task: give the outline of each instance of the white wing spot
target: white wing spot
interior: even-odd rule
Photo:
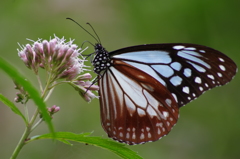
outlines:
[[[213,80],[215,79],[213,75],[208,75],[206,76]]]
[[[148,136],[148,138],[151,138],[151,133],[149,131]]]
[[[120,137],[123,137],[123,133],[121,131],[119,134]]]
[[[187,94],[189,94],[189,88],[190,87],[187,86],[183,87],[182,91],[186,93]]]
[[[176,94],[172,93],[172,95],[174,98],[177,103],[178,101]]]
[[[163,123],[156,123],[156,127],[162,127],[163,125]]]
[[[170,108],[172,103],[171,99],[166,99],[165,101]]]
[[[150,131],[150,128],[148,127],[146,127],[146,131]]]
[[[177,46],[173,46],[173,49],[178,50],[180,50],[186,47],[181,45],[175,45]]]
[[[135,131],[132,135],[132,139],[136,139]]]
[[[190,51],[195,50],[197,49],[193,47],[186,47],[188,48],[184,48],[184,50],[192,50]]]
[[[163,111],[163,115],[166,119],[169,115],[169,113],[167,111]]]
[[[130,138],[130,134],[129,131],[126,135],[126,138],[129,139]]]
[[[191,100],[191,97],[188,97],[188,100]]]
[[[206,52],[203,50],[199,50],[199,52],[204,53]]]
[[[212,81],[213,84],[215,84],[215,81]]]
[[[219,57],[219,59],[221,62],[225,62],[225,60]]]
[[[165,132],[165,128],[163,126],[162,131]]]
[[[196,97],[196,94],[194,93],[191,94],[193,95],[191,96]]]
[[[161,131],[159,127],[158,129],[158,132],[157,132],[159,136],[161,133]]]
[[[145,80],[146,78],[146,77],[141,75],[137,75],[138,78],[142,80]]]
[[[167,126],[170,126],[170,122],[167,121]]]
[[[210,87],[209,86],[206,82],[205,85],[206,87]]]
[[[222,71],[226,71],[226,69],[223,65],[219,65],[219,67]]]
[[[202,82],[200,77],[196,77],[195,80],[196,83],[201,84]]]
[[[199,89],[201,91],[203,91],[203,87],[200,86]]]
[[[222,77],[222,74],[218,72],[219,73],[217,73],[219,77]]]
[[[144,139],[145,138],[144,133],[141,133],[140,139]]]

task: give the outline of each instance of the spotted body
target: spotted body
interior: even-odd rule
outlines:
[[[100,44],[96,44],[95,47],[95,52],[97,53],[92,62],[94,67],[94,72],[99,75],[102,75],[111,65],[111,60],[108,53]]]

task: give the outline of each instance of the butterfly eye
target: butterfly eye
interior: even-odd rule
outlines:
[[[179,116],[179,108],[185,105],[198,97],[206,91],[218,86],[221,86],[231,81],[237,71],[237,66],[230,58],[218,51],[207,47],[193,44],[154,44],[134,46],[117,50],[109,53],[99,44],[95,47],[96,55],[93,61],[94,71],[101,76],[98,81],[100,89],[99,92],[100,97],[101,117],[102,125],[108,136],[118,141],[132,145],[155,141],[168,134],[176,123]]]

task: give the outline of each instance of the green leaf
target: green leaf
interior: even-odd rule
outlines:
[[[75,133],[67,132],[55,132],[54,136],[54,138],[52,134],[45,134],[37,136],[32,137],[31,139],[27,141],[27,143],[35,140],[42,139],[55,139],[65,143],[67,141],[71,141],[83,143],[92,145],[100,147],[108,150],[113,152],[122,158],[127,159],[131,158],[132,159],[142,159],[142,157],[141,157],[135,152],[126,147],[125,146],[125,145],[114,141],[109,139],[105,139],[100,137],[94,137],[88,136],[92,133],[73,134]]]
[[[53,133],[54,133],[54,129],[51,120],[51,118],[48,112],[47,111],[46,106],[38,91],[29,81],[25,80],[24,76],[20,74],[16,68],[15,68],[10,64],[4,60],[5,59],[0,58],[0,69],[1,69],[15,81],[22,86],[23,86],[24,90],[26,90],[30,96],[31,98],[35,103],[38,107],[42,114],[42,116],[44,120],[47,124],[49,128],[49,130]]]
[[[0,101],[1,101],[6,105],[11,108],[12,111],[22,117],[25,122],[26,126],[28,124],[26,118],[25,117],[21,112],[14,104],[15,103],[13,103],[1,94],[0,95]]]

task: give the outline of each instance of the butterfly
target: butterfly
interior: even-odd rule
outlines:
[[[195,44],[181,43],[151,44],[132,46],[109,52],[102,46],[98,36],[96,38],[80,25],[76,23],[98,41],[94,46],[95,50],[93,59],[91,62],[94,67],[94,71],[98,76],[100,102],[101,120],[102,126],[109,137],[120,142],[132,145],[155,141],[168,134],[177,122],[179,117],[179,108],[185,105],[191,101],[197,98],[206,91],[218,86],[224,85],[231,81],[237,72],[237,67],[233,60],[217,50],[204,46]]]
[[[94,67],[94,71],[98,76],[101,116],[101,120],[102,126],[110,138],[131,145],[155,141],[168,134],[176,123],[179,116],[179,108],[185,105],[198,97],[206,91],[212,88],[223,85],[231,81],[237,71],[237,66],[230,58],[218,51],[208,47],[194,44],[180,43],[156,44],[152,44],[132,46],[109,52],[105,50],[100,43],[95,45],[95,56],[92,62]]]

